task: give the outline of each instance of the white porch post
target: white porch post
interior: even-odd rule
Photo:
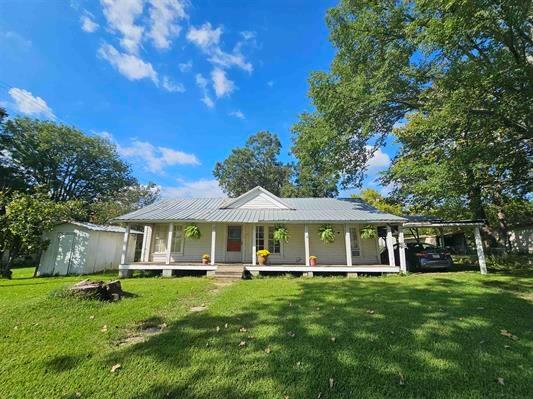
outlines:
[[[304,236],[305,256],[305,265],[308,266],[310,265],[309,259],[310,255],[309,236],[309,231],[308,224],[305,224],[304,229]]]
[[[173,239],[173,223],[170,223],[169,225],[167,241],[166,256],[166,264],[170,264],[171,256],[171,246]]]
[[[487,274],[486,260],[485,259],[482,240],[480,232],[479,227],[475,226],[474,231],[476,246],[477,253],[480,269],[481,274]]]
[[[395,260],[393,244],[393,239],[392,230],[390,225],[387,225],[387,231],[386,242],[388,254],[389,261],[389,265],[395,267]]]
[[[398,241],[399,251],[400,265],[400,269],[402,273],[406,273],[406,261],[405,244],[403,226],[399,226],[398,229]]]
[[[145,225],[144,228],[142,245],[141,250],[140,260],[142,263],[145,259],[146,249],[147,241],[148,229],[148,225]]]
[[[257,239],[256,235],[257,229],[257,227],[254,223],[252,231],[252,265],[254,265],[254,267],[257,263],[257,253],[256,255],[257,249]]]
[[[214,223],[212,224],[211,235],[211,248],[210,261],[211,265],[214,265],[215,263],[215,253],[216,233],[216,224]]]
[[[444,229],[443,228],[439,228],[439,232],[441,245],[439,245],[443,248],[445,248],[445,243],[444,239],[445,239],[444,233]]]
[[[150,225],[145,226],[145,230],[146,242],[144,249],[144,256],[141,257],[141,261],[145,262],[149,262],[150,260],[150,254],[152,247],[152,242],[154,225],[150,223]]]
[[[122,250],[120,263],[121,265],[126,264],[127,260],[127,253],[129,244],[130,228],[130,224],[127,224],[125,230]]]
[[[351,240],[351,236],[350,229],[348,224],[345,224],[344,229],[345,227],[345,244],[346,258],[346,262],[347,266],[352,266],[352,259]]]

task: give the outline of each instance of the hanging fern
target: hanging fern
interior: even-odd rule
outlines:
[[[320,238],[325,244],[332,243],[335,241],[335,233],[333,228],[334,227],[328,224],[326,224],[319,227],[319,234]]]
[[[199,239],[201,238],[201,234],[200,230],[198,226],[194,224],[188,224],[184,229],[184,234],[186,238],[191,239]]]
[[[364,226],[360,231],[360,237],[363,239],[372,239],[376,237],[377,235],[376,228],[370,225],[366,225],[368,226]]]
[[[283,242],[287,243],[289,238],[288,229],[283,225],[279,225],[275,227],[273,234],[273,239],[278,242],[285,241]]]

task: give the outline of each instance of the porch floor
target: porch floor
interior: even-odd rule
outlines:
[[[346,265],[329,265],[309,266],[294,264],[257,265],[238,263],[217,263],[213,265],[205,265],[201,263],[187,262],[175,262],[168,264],[160,262],[133,262],[119,265],[119,271],[148,270],[155,270],[170,271],[174,270],[189,271],[205,271],[209,275],[213,275],[217,270],[220,267],[226,270],[233,268],[246,271],[253,275],[256,275],[262,272],[289,272],[306,273],[311,276],[314,273],[330,273],[334,272],[343,273],[400,273],[400,267],[379,264],[359,265],[348,266]]]

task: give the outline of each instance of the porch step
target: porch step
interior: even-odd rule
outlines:
[[[218,265],[215,274],[215,279],[222,280],[231,280],[233,281],[242,279],[244,272],[244,266],[239,266],[233,265],[229,266],[223,265]]]

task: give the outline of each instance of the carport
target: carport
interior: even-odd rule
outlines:
[[[439,230],[441,237],[443,237],[443,228],[448,227],[472,228],[474,232],[476,250],[481,274],[487,274],[487,270],[486,263],[481,236],[480,229],[485,223],[483,220],[465,220],[451,221],[423,216],[405,216],[409,221],[403,224],[403,228],[419,230],[419,228],[431,228]]]

